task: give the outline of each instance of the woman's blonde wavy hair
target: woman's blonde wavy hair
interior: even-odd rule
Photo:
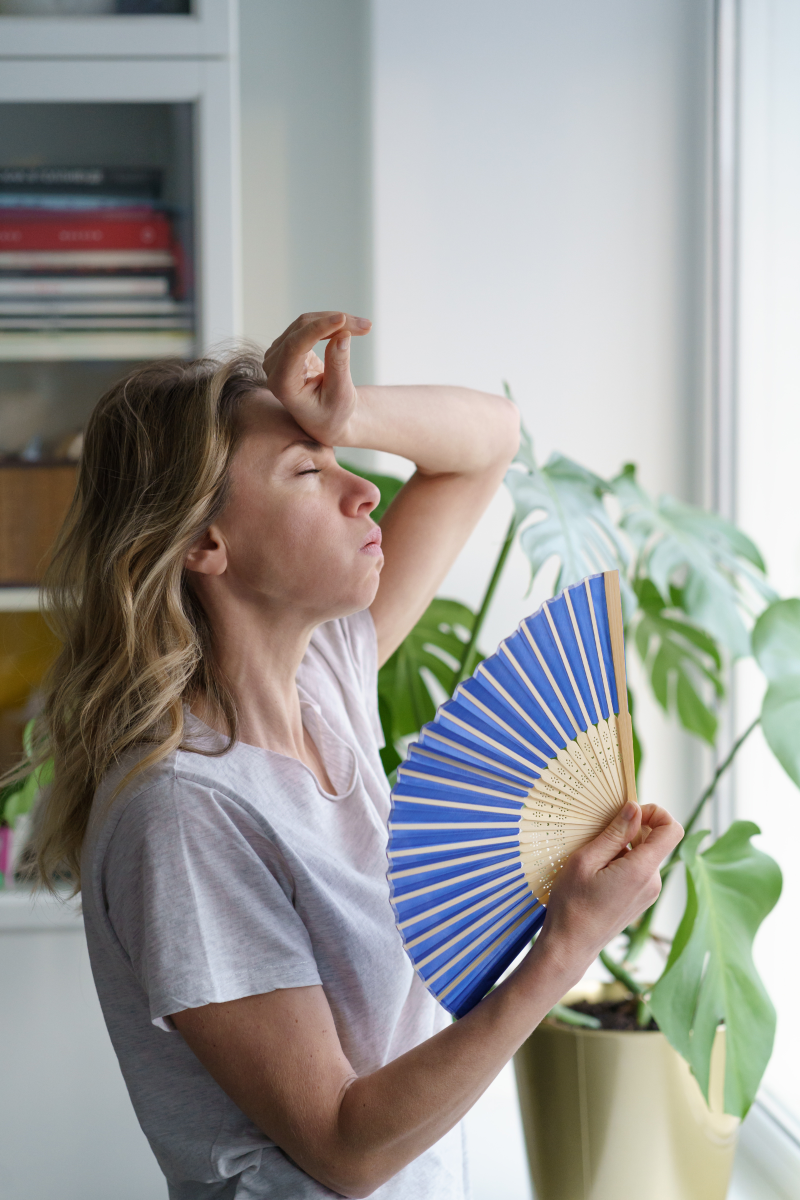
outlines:
[[[98,403],[87,426],[75,497],[56,544],[44,582],[45,612],[63,647],[45,682],[45,702],[34,731],[35,764],[53,755],[53,783],[40,796],[28,850],[39,882],[50,888],[65,878],[80,890],[80,856],[95,792],[106,773],[131,747],[151,746],[116,789],[184,744],[184,706],[203,694],[235,739],[238,724],[233,699],[215,665],[208,622],[187,580],[183,562],[190,546],[218,517],[227,503],[230,463],[237,444],[241,399],[267,383],[256,351],[190,362],[164,361],[141,367],[109,390]]]

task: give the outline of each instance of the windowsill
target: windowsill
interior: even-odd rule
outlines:
[[[766,1106],[756,1102],[742,1127],[733,1180],[728,1200],[800,1200],[800,1146],[770,1114]]]

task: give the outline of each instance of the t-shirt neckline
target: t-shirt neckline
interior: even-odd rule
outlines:
[[[331,727],[323,715],[320,706],[306,695],[298,684],[298,692],[304,728],[310,733],[330,779],[336,790],[332,793],[325,790],[314,771],[299,759],[286,754],[239,740],[231,748],[231,753],[240,748],[247,752],[293,764],[309,775],[321,797],[333,803],[347,799],[354,792],[358,779],[358,761],[353,747]],[[190,720],[198,726],[201,736],[217,739],[223,736],[189,710]]]

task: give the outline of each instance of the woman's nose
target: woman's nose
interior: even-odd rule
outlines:
[[[380,492],[376,485],[370,481],[348,472],[350,486],[346,488],[343,498],[343,508],[347,515],[360,516],[369,515],[376,507],[380,500]]]

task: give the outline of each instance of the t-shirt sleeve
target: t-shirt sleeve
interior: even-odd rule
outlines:
[[[236,802],[214,788],[174,774],[132,799],[115,826],[104,857],[103,880],[108,916],[115,933],[149,1001],[151,1021],[165,1029],[172,1029],[169,1014],[214,1002],[222,1002],[285,988],[321,983],[308,933],[292,902],[293,883],[279,850]]]

